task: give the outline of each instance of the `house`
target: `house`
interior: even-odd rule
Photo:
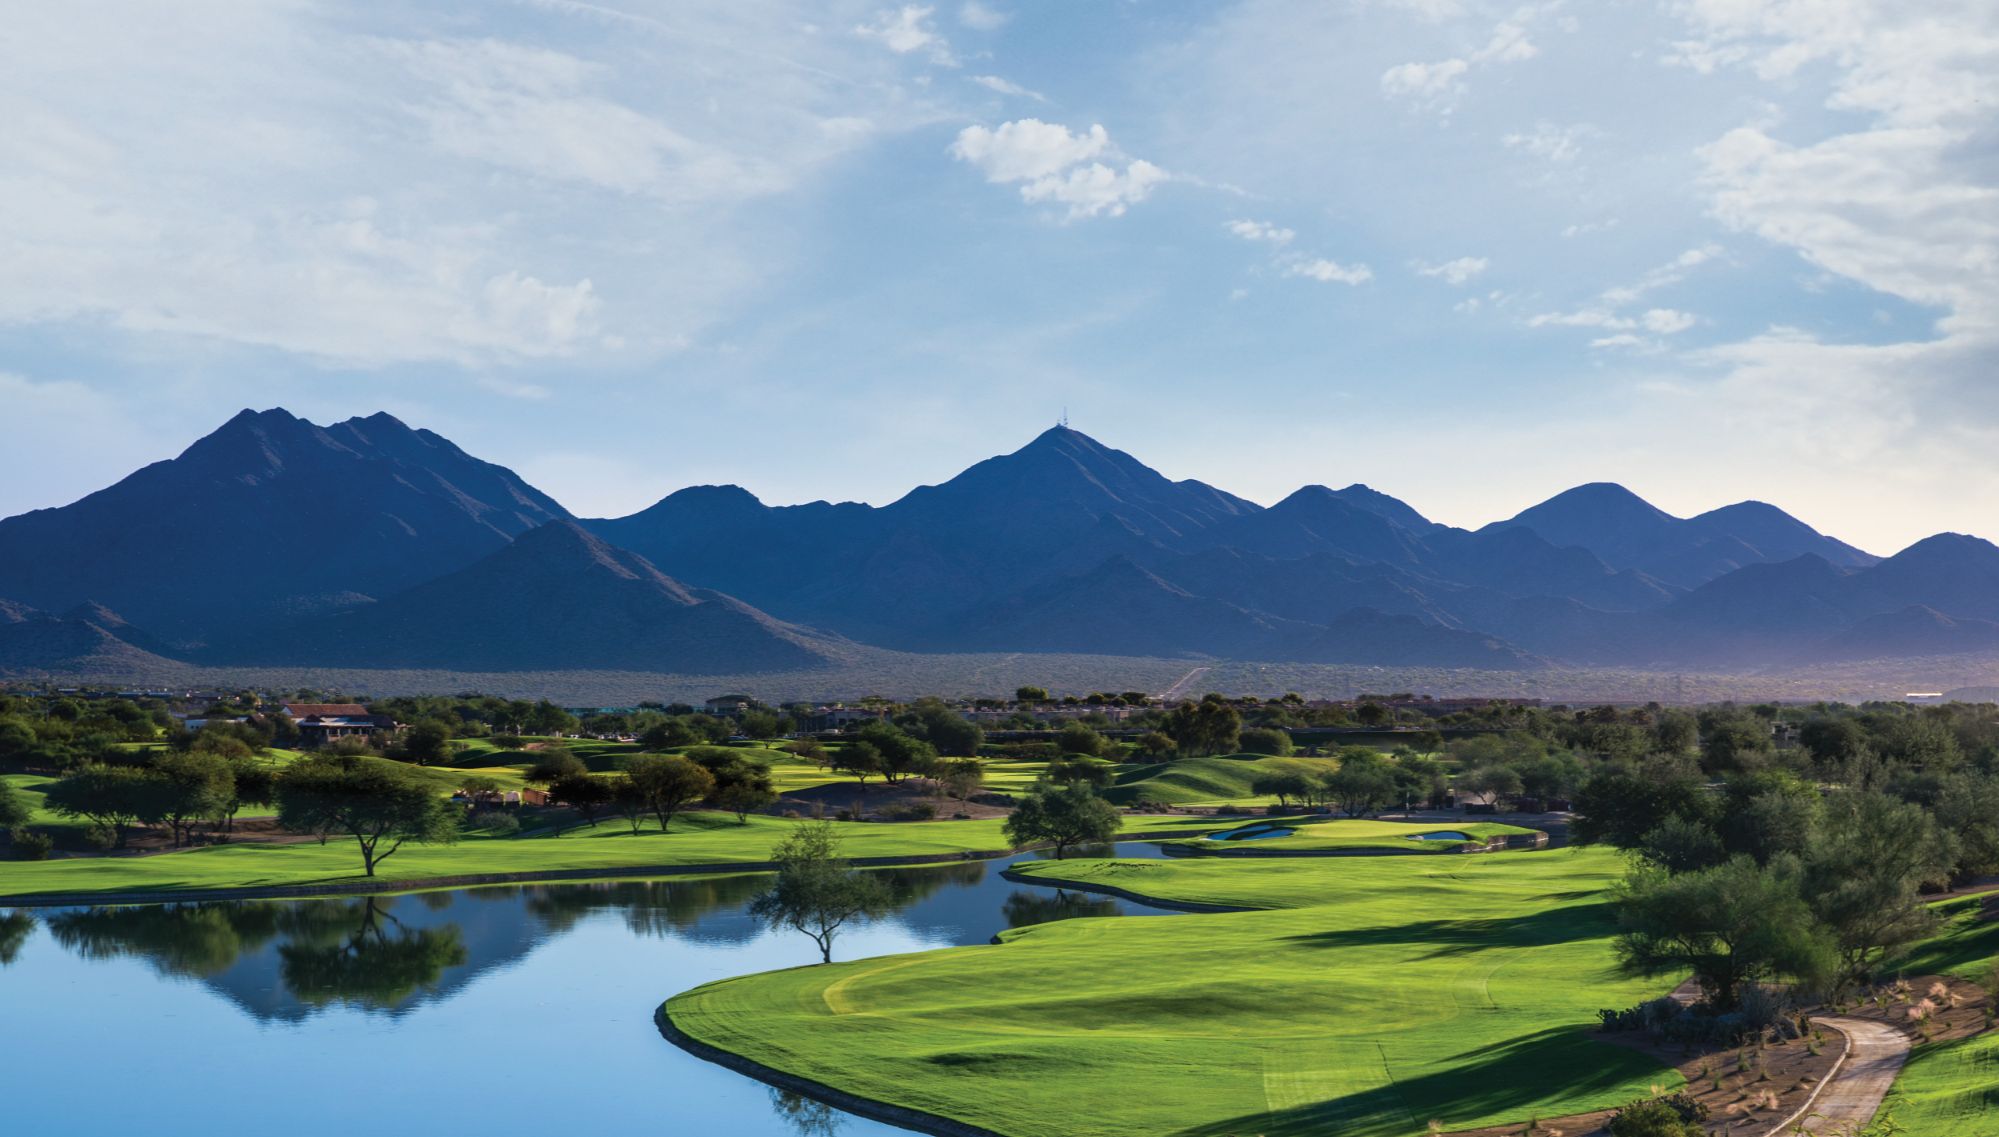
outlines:
[[[355,703],[286,703],[282,709],[299,727],[302,747],[316,748],[338,738],[353,736],[365,737],[375,732],[394,729],[396,723],[389,717],[370,714],[365,706]]]
[[[737,716],[760,705],[753,696],[738,694],[720,696],[706,700],[704,705],[708,714],[720,716]]]

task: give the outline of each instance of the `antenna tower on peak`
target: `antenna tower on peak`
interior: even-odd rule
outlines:
[[[1065,405],[1062,410],[1058,423],[1062,428],[1068,429],[1069,421]]]

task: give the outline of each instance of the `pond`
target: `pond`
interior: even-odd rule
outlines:
[[[767,931],[745,909],[767,877],[738,877],[480,888],[391,896],[0,911],[0,1082],[8,1132],[212,1136],[219,1123],[310,1137],[376,1133],[545,1134],[577,1128],[632,1133],[728,1132],[733,1137],[894,1134],[905,1131],[789,1096],[685,1053],[659,1037],[651,1014],[666,996],[717,978],[816,962],[816,949],[804,935]],[[889,871],[899,911],[836,941],[836,960],[986,942],[998,931],[1062,918],[1172,914],[1118,898],[1014,883],[999,874],[1027,856]],[[1157,858],[1157,846],[1129,842],[1117,856]]]

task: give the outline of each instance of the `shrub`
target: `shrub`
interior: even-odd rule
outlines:
[[[503,810],[480,810],[472,814],[464,823],[467,829],[497,837],[510,836],[520,831],[520,823],[513,813]]]
[[[922,821],[935,819],[937,812],[935,805],[927,802],[914,802],[887,806],[878,811],[880,817],[892,821]]]
[[[1650,1099],[1632,1103],[1620,1109],[1608,1126],[1611,1137],[1705,1137],[1701,1123],[1709,1116],[1706,1107],[1688,1095],[1677,1094],[1670,1097]]]
[[[47,859],[54,845],[53,839],[47,832],[16,829],[10,843],[15,857],[22,860],[37,861]]]
[[[1278,756],[1290,756],[1294,750],[1290,735],[1285,730],[1263,727],[1242,729],[1238,745],[1241,752]]]
[[[116,847],[118,841],[117,832],[109,826],[92,825],[83,831],[82,841],[86,848],[96,851],[106,851]]]

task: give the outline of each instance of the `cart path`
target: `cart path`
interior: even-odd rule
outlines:
[[[1813,1017],[1813,1023],[1840,1031],[1849,1041],[1845,1057],[1806,1108],[1803,1132],[1827,1137],[1851,1137],[1871,1123],[1909,1056],[1911,1040],[1899,1030],[1878,1022],[1842,1016]],[[1775,1132],[1791,1133],[1791,1129],[1781,1125]]]

